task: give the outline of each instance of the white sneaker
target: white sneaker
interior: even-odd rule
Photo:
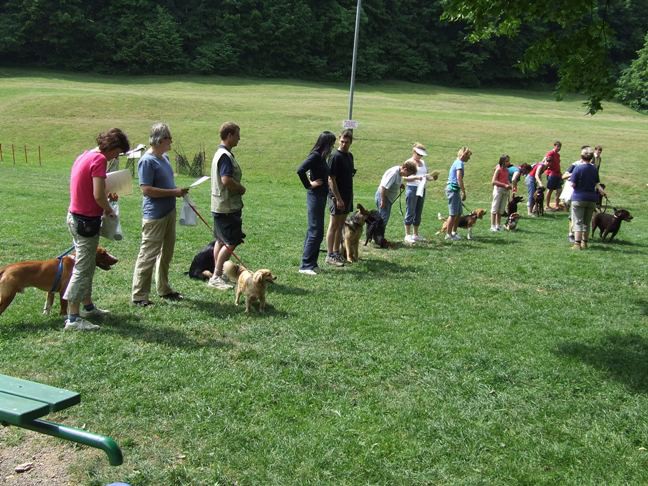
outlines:
[[[416,241],[422,242],[426,241],[426,238],[422,236],[418,235],[413,235],[413,240]]]
[[[100,326],[91,323],[81,318],[77,318],[73,323],[68,318],[65,323],[64,330],[71,330],[88,331],[99,330]]]
[[[498,231],[497,227],[493,226],[491,226],[490,229],[491,232],[496,232]]]
[[[405,243],[414,243],[415,241],[415,239],[413,235],[405,235],[404,240]]]
[[[495,228],[497,232],[498,232],[502,231],[502,227],[498,225]]]
[[[452,236],[450,234],[446,234],[445,236],[445,240],[452,240]]]
[[[102,309],[99,308],[95,306],[92,310],[88,311],[81,307],[80,312],[80,316],[84,318],[89,317],[103,318],[104,317],[110,315],[110,311]]]
[[[223,276],[219,276],[213,275],[209,280],[207,284],[208,287],[217,289],[222,290],[227,290],[232,289],[235,287],[223,278]]]
[[[312,269],[299,269],[299,273],[301,274],[315,276],[313,275],[317,275],[317,272]]]
[[[454,242],[455,241],[461,240],[461,236],[459,234],[455,233],[454,232],[451,236],[451,238]]]

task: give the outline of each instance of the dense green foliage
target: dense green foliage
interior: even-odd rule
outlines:
[[[644,111],[648,111],[648,35],[646,35],[646,40],[644,46],[638,53],[638,57],[623,73],[618,83],[617,96],[624,103],[637,110]]]
[[[350,70],[356,0],[224,0],[209,2],[202,0],[113,0],[5,0],[0,7],[0,58],[6,63],[99,72],[236,74],[326,80],[346,80]],[[618,65],[627,65],[641,46],[648,19],[648,0],[606,2],[606,11],[591,10],[586,2],[568,2],[557,9],[553,2],[516,3],[507,2],[498,13],[499,29],[516,35],[515,40],[480,35],[477,43],[468,38],[472,23],[481,34],[496,32],[481,16],[492,13],[491,3],[451,1],[446,7],[461,22],[442,21],[443,0],[376,0],[363,3],[358,70],[359,80],[399,79],[476,87],[480,85],[518,86],[535,81],[555,82],[557,72],[565,89],[581,89],[601,99],[615,81]],[[577,76],[582,69],[593,69],[599,76]],[[515,66],[535,69],[519,70]]]
[[[612,95],[621,65],[633,56],[627,49],[640,42],[646,32],[648,5],[646,0],[613,1],[607,0],[573,0],[557,3],[551,0],[541,0],[530,2],[526,0],[444,0],[446,18],[466,22],[472,27],[472,38],[477,41],[500,36],[515,39],[525,38],[524,54],[521,60],[521,69],[533,72],[548,65],[556,70],[559,78],[558,92],[562,94],[571,91],[580,91],[588,96],[587,109],[592,114],[602,109],[601,101]],[[540,25],[540,29],[528,27]]]

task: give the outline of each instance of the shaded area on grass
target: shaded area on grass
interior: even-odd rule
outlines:
[[[559,345],[556,354],[562,356],[576,358],[591,366],[605,373],[611,378],[621,383],[635,393],[648,393],[648,340],[637,334],[621,334],[616,333],[605,336],[599,343],[590,344],[581,342],[566,342]],[[645,303],[642,312],[646,312]]]

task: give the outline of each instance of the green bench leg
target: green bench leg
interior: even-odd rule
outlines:
[[[79,429],[39,419],[35,419],[30,422],[22,424],[19,426],[38,432],[103,450],[108,455],[109,463],[113,466],[117,466],[123,464],[123,456],[121,450],[115,441],[110,437],[95,434]]]

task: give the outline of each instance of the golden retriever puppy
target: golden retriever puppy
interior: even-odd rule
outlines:
[[[268,269],[260,269],[253,273],[248,270],[244,270],[239,274],[235,297],[235,305],[239,305],[241,295],[245,293],[246,303],[246,313],[250,313],[251,304],[255,301],[259,301],[259,312],[264,312],[266,301],[265,296],[267,283],[272,283],[276,279]]]

